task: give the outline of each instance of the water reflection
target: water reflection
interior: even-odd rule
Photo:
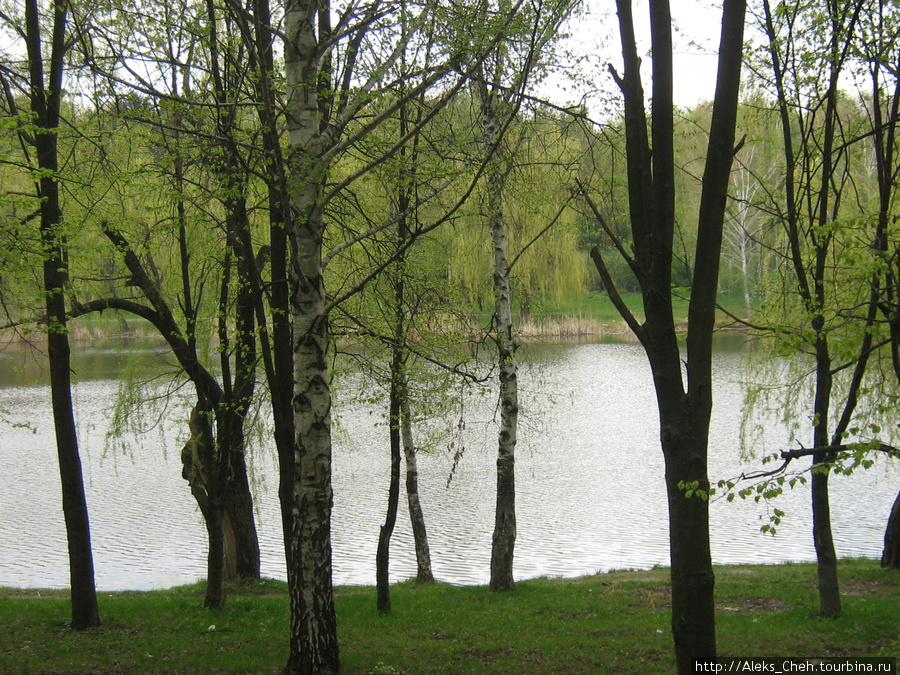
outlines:
[[[616,568],[643,568],[668,563],[665,493],[654,398],[646,358],[637,344],[526,345],[520,374],[521,426],[517,459],[518,539],[515,572],[520,579],[541,575],[571,576]],[[104,590],[143,589],[189,583],[205,574],[205,531],[198,510],[180,473],[179,451],[186,432],[187,403],[174,396],[162,423],[111,448],[104,441],[113,416],[123,356],[128,351],[154,360],[159,344],[116,345],[79,351],[77,366],[80,381],[74,390],[92,529],[98,587]],[[0,408],[19,427],[6,424],[0,437],[0,586],[64,587],[69,583],[48,390],[20,356],[4,358]],[[420,456],[420,490],[438,579],[463,584],[487,583],[493,522],[496,434],[493,396],[468,398],[465,402],[466,430],[462,440],[467,448],[448,486],[454,452],[447,449],[448,439]],[[336,415],[341,429],[335,435],[334,581],[339,584],[373,584],[377,535],[387,500],[389,450],[382,410],[358,398],[337,396]],[[712,503],[711,518],[713,556],[717,563],[813,560],[807,489],[799,489],[781,499],[777,507],[789,513],[776,538],[758,532],[768,517],[766,505],[724,500]],[[885,520],[898,488],[896,475],[882,458],[871,471],[833,479],[833,518],[838,555],[880,556]],[[740,463],[743,351],[730,342],[716,357],[716,401],[711,435],[710,473],[713,478],[733,477],[747,466]],[[277,498],[277,464],[270,442],[254,449],[251,466],[261,537],[263,575],[285,578]],[[412,536],[406,515],[400,516],[391,555],[393,581],[415,575]],[[768,431],[768,445],[778,447],[784,433],[775,424]],[[19,373],[10,374],[9,358],[18,358]]]

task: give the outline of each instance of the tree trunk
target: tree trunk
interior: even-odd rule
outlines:
[[[814,543],[817,556],[817,581],[820,604],[820,617],[834,617],[842,612],[837,571],[837,558],[834,546],[831,524],[828,483],[830,464],[823,469],[813,471],[811,482],[813,526]]]
[[[208,535],[207,582],[204,606],[208,608],[221,608],[225,601],[224,583],[226,566],[226,556],[224,516],[220,495],[220,489],[216,482],[218,472],[215,442],[212,436],[211,414],[202,403],[197,403],[192,410],[190,420],[191,437],[182,449],[182,476],[188,483],[203,516]]]
[[[225,601],[225,590],[224,586],[225,572],[225,541],[223,509],[218,499],[213,498],[209,502],[207,509],[203,512],[208,536],[207,580],[204,608],[215,609],[220,609],[224,607]]]
[[[389,613],[391,609],[389,577],[389,549],[398,511],[401,455],[401,400],[406,396],[403,374],[403,350],[399,343],[394,343],[391,367],[391,379],[389,413],[389,440],[391,464],[388,495],[388,506],[384,524],[381,526],[376,558],[377,611],[382,614]],[[398,306],[398,323],[396,327],[396,334],[402,336],[404,331],[402,316],[402,290],[397,293],[399,301]],[[402,278],[398,283],[402,285]]]
[[[707,452],[709,424],[712,406],[712,337],[728,184],[733,157],[744,26],[745,3],[741,0],[724,1],[716,88],[698,216],[698,231],[688,319],[685,359],[681,354],[675,332],[671,286],[675,216],[674,141],[671,14],[668,0],[650,0],[650,13],[653,87],[650,137],[630,0],[617,0],[624,65],[623,75],[612,72],[624,96],[629,205],[633,246],[627,251],[641,287],[645,322],[637,321],[616,290],[598,247],[591,254],[613,303],[641,342],[650,360],[659,411],[661,443],[666,465],[666,481],[669,510],[672,601],[672,628],[679,674],[692,673],[695,659],[711,660],[716,657],[714,582],[709,543]]]
[[[886,529],[885,538],[885,542],[881,562],[881,566],[887,568],[900,569],[900,492],[893,505]]]
[[[516,526],[515,491],[515,453],[518,407],[516,366],[512,341],[511,322],[503,329],[505,333],[498,351],[500,366],[500,397],[501,417],[498,444],[496,509],[492,547],[490,588],[495,591],[512,590],[514,586],[513,569],[514,549],[517,531]],[[505,312],[509,311],[507,294]]]
[[[70,351],[66,329],[64,300],[61,286],[53,279],[60,264],[60,258],[52,255],[44,264],[47,313],[55,322],[48,332],[48,348],[52,404],[62,491],[62,504],[66,528],[69,558],[72,613],[71,628],[78,631],[101,625],[96,594],[89,522],[71,396],[71,380]]]
[[[740,235],[740,248],[741,266],[742,286],[745,310],[745,314],[748,319],[752,316],[752,300],[750,290],[749,250],[750,244],[750,237],[745,228],[744,223],[742,223]]]
[[[244,456],[243,452],[233,451],[223,499],[225,536],[227,542],[233,542],[232,546],[226,545],[226,578],[230,580],[251,580],[260,578],[260,550],[253,509],[253,505]]]
[[[817,557],[817,581],[820,603],[820,617],[833,617],[841,614],[841,603],[837,570],[837,559],[832,532],[828,484],[831,467],[835,457],[830,454],[813,461],[820,466],[812,471],[811,491],[814,545]],[[829,444],[828,423],[833,385],[832,365],[826,337],[823,332],[823,320],[818,316],[811,324],[819,336],[816,342],[816,389],[814,405],[816,424],[814,430],[814,448]]]
[[[708,502],[696,492],[688,497],[683,486],[696,484],[699,490],[709,491],[709,484],[706,469],[706,459],[708,418],[705,425],[702,417],[691,419],[690,407],[684,406],[683,412],[674,419],[661,420],[662,444],[666,467],[666,480],[669,515],[672,604],[672,629],[679,673],[692,672],[691,660],[702,655],[716,654],[714,599],[714,581],[708,532]]]
[[[234,354],[223,353],[224,397],[218,414],[226,417],[227,432],[220,440],[225,442],[218,448],[222,465],[222,506],[226,514],[224,521],[235,545],[235,572],[239,579],[258,579],[260,575],[260,551],[253,510],[253,502],[247,471],[245,455],[247,447],[245,421],[255,392],[257,357],[257,345],[255,315],[255,301],[252,294],[253,250],[243,247],[250,225],[244,194],[246,185],[236,165],[230,165],[228,174],[227,186],[233,195],[239,191],[238,196],[225,199],[228,245],[234,252],[238,277],[237,291],[234,309]],[[234,360],[234,381],[230,382],[230,370],[226,370],[228,360]],[[238,159],[237,150],[233,149],[231,157],[235,164]]]
[[[497,484],[495,517],[490,568],[490,588],[494,591],[512,590],[514,586],[513,565],[516,534],[515,489],[515,452],[518,414],[516,350],[511,311],[510,275],[503,207],[504,172],[501,163],[500,140],[501,122],[497,107],[497,96],[485,83],[480,86],[480,111],[485,143],[490,153],[485,171],[487,183],[484,209],[489,223],[493,249],[496,342],[498,350],[500,419],[498,439]]]
[[[414,537],[417,565],[417,581],[421,583],[433,583],[435,580],[432,569],[430,551],[425,522],[418,491],[417,451],[413,440],[408,395],[408,391],[401,404],[401,427],[406,469],[406,491],[412,529]]]
[[[49,79],[44,83],[44,59],[39,10],[36,0],[25,2],[25,34],[29,65],[31,111],[38,130],[33,140],[41,175],[35,186],[40,202],[40,234],[43,251],[43,286],[48,327],[48,354],[52,405],[62,492],[62,504],[66,528],[69,559],[72,612],[71,629],[82,630],[100,625],[95,583],[89,523],[71,394],[71,361],[64,292],[68,281],[68,271],[62,213],[59,196],[57,131],[59,124],[67,20],[66,3],[54,2]]]
[[[653,373],[659,411],[661,445],[665,461],[666,483],[669,519],[672,607],[672,628],[678,673],[693,673],[692,662],[698,658],[710,659],[716,656],[714,580],[709,539],[708,481],[708,433],[712,407],[711,374],[712,324],[706,332],[696,331],[688,337],[688,390],[683,386],[682,357],[676,336],[670,295],[650,293],[643,297],[647,315],[645,346]],[[693,301],[700,297],[698,286]],[[693,282],[699,283],[698,271]]]
[[[330,411],[331,407],[327,353],[327,334],[320,260],[321,238],[295,236],[294,242],[299,256],[294,268],[300,267],[300,276],[293,278],[292,310],[296,340],[294,358],[295,463],[289,589],[291,609],[290,652],[286,672],[313,675],[339,672],[337,629],[332,584],[331,513],[332,508]]]
[[[285,10],[285,65],[288,94],[287,112],[291,196],[294,216],[288,226],[292,256],[290,268],[290,303],[293,339],[293,385],[294,461],[291,544],[288,573],[291,615],[289,660],[285,672],[312,675],[339,672],[339,651],[332,583],[331,516],[333,500],[331,454],[331,398],[328,356],[328,321],[322,259],[324,227],[319,200],[327,169],[321,155],[319,96],[320,54],[316,36],[317,7],[304,0],[288,1]]]

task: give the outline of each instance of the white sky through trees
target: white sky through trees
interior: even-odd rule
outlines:
[[[559,72],[553,73],[541,88],[541,94],[556,103],[577,104],[591,88],[597,92],[589,95],[585,102],[594,115],[602,115],[603,99],[613,95],[619,97],[606,65],[611,63],[621,72],[621,48],[614,0],[585,0],[584,7],[562,28],[571,36],[560,47],[582,62],[573,60],[568,75],[588,79],[592,85],[567,82],[567,76]],[[687,108],[713,98],[715,89],[718,44],[720,35],[722,9],[721,0],[670,0],[674,27],[674,98],[676,105]],[[649,65],[649,10],[647,0],[634,0],[635,26],[643,59],[645,89],[649,95],[650,88]]]

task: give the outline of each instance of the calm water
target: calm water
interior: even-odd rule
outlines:
[[[646,360],[638,344],[533,345],[524,350],[517,471],[518,537],[516,551],[516,577],[571,576],[617,568],[644,568],[668,562],[667,526],[662,463],[653,391]],[[150,589],[191,582],[205,575],[206,540],[201,516],[181,475],[180,449],[184,440],[186,407],[178,391],[160,399],[141,419],[142,430],[106,441],[115,413],[124,356],[133,353],[163,363],[145,344],[81,350],[77,365],[80,382],[74,390],[99,589]],[[0,361],[0,586],[67,587],[67,558],[48,388],[41,384],[40,366],[7,352]],[[430,451],[419,454],[421,494],[437,578],[462,585],[488,582],[495,482],[496,400],[489,396],[469,396],[444,419],[431,419]],[[334,577],[336,584],[373,584],[377,536],[387,499],[388,441],[381,408],[365,402],[351,376],[337,395],[334,462]],[[758,532],[771,507],[751,502],[714,501],[711,508],[713,558],[718,563],[770,562],[813,559],[807,488],[798,488],[775,504],[788,514],[776,537]],[[882,459],[869,471],[832,479],[834,531],[839,556],[880,557],[886,520],[900,484],[898,466]],[[711,437],[710,472],[714,481],[760,468],[758,460],[742,461],[739,435],[746,364],[743,349],[725,342],[716,360],[716,399]],[[274,449],[264,436],[256,443],[251,460],[264,575],[284,579]],[[392,547],[391,579],[399,581],[416,573],[408,516],[402,513]],[[773,420],[762,439],[770,452],[787,444],[787,431]],[[466,448],[448,485],[455,452]]]

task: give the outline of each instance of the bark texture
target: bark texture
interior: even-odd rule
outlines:
[[[484,208],[490,229],[493,251],[493,286],[495,301],[495,321],[499,376],[500,425],[498,436],[497,485],[494,529],[493,533],[490,576],[490,588],[494,591],[512,590],[514,586],[513,568],[516,533],[515,484],[515,450],[517,438],[518,403],[516,351],[511,308],[510,277],[505,224],[503,214],[503,194],[505,178],[500,148],[501,136],[501,123],[496,92],[482,84],[479,89],[484,142],[490,153],[486,166],[486,194]]]
[[[287,108],[290,182],[293,213],[288,232],[293,256],[290,267],[290,303],[293,339],[293,381],[294,461],[291,546],[288,579],[291,610],[290,651],[286,672],[311,674],[336,673],[339,669],[339,655],[332,583],[331,514],[333,500],[331,476],[331,397],[328,358],[328,323],[322,261],[324,226],[319,201],[327,167],[322,158],[319,101],[320,55],[316,37],[317,10],[329,11],[303,0],[285,4],[285,63],[288,91]]]

